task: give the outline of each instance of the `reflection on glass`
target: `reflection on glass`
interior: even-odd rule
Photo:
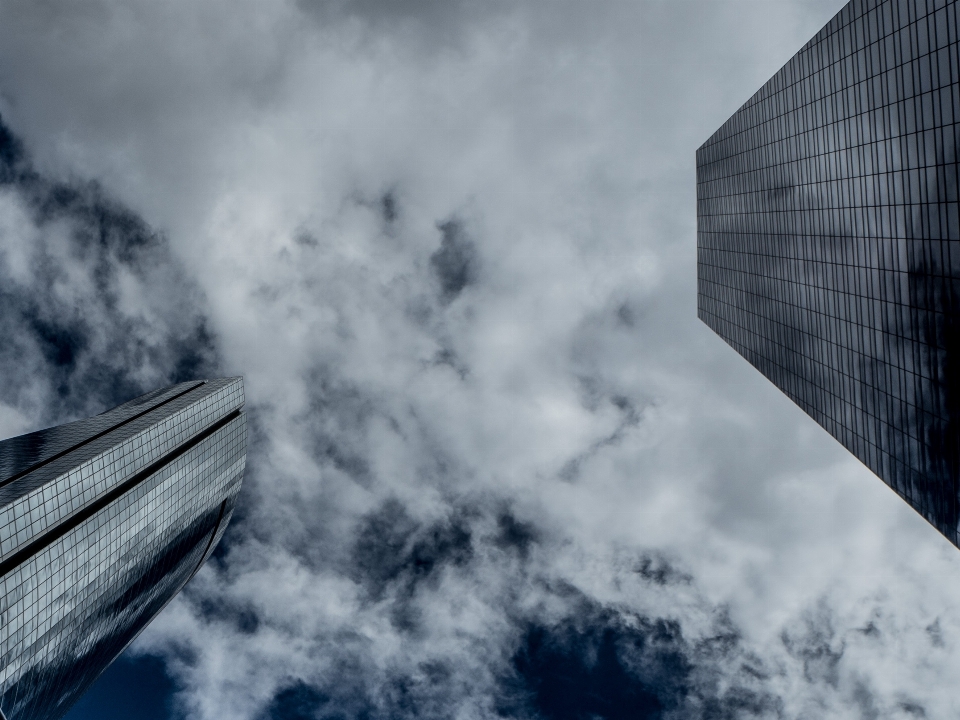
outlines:
[[[956,147],[960,124],[957,2],[914,0],[852,1],[697,151],[698,223],[698,316],[771,380],[954,543],[958,545],[960,452],[960,213],[958,207]]]
[[[95,679],[197,571],[224,533],[239,491],[245,463],[246,432],[241,378],[231,378],[184,384],[146,395],[94,418],[0,442],[0,707],[10,720],[45,720],[61,717]]]

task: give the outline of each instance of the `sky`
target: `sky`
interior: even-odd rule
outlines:
[[[250,432],[247,471],[238,509],[217,553],[67,717],[211,720],[571,718],[949,718],[960,712],[960,553],[696,318],[695,150],[841,7],[837,0],[488,0],[211,0],[207,2],[0,0],[0,436],[9,436],[96,413],[150,389],[197,377],[244,375]]]

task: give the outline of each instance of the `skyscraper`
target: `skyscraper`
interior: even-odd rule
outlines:
[[[960,140],[960,68],[957,0],[852,0],[697,151],[698,237],[698,316],[871,469],[953,543],[958,544],[960,460],[960,215],[958,211],[957,147]]]
[[[0,442],[0,708],[8,720],[48,720],[61,717],[84,691],[198,570],[220,540],[232,513],[245,467],[246,433],[242,379],[230,378],[184,383],[140,397],[95,417]]]

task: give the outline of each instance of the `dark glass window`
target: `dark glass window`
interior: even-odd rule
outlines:
[[[956,0],[927,5],[923,0],[851,2],[697,151],[698,263],[698,316],[814,418],[956,545],[960,518],[960,242],[956,146],[960,140],[960,99]]]

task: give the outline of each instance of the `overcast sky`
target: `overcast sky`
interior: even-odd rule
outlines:
[[[960,553],[695,317],[695,149],[840,8],[838,0],[739,0],[468,2],[453,0],[211,0],[207,2],[0,0],[0,434],[8,436],[93,413],[155,387],[198,376],[244,375],[252,433],[240,507],[217,554],[70,717],[132,717],[129,703],[145,703],[139,717],[199,720],[335,718],[768,718],[949,718],[960,712]]]

